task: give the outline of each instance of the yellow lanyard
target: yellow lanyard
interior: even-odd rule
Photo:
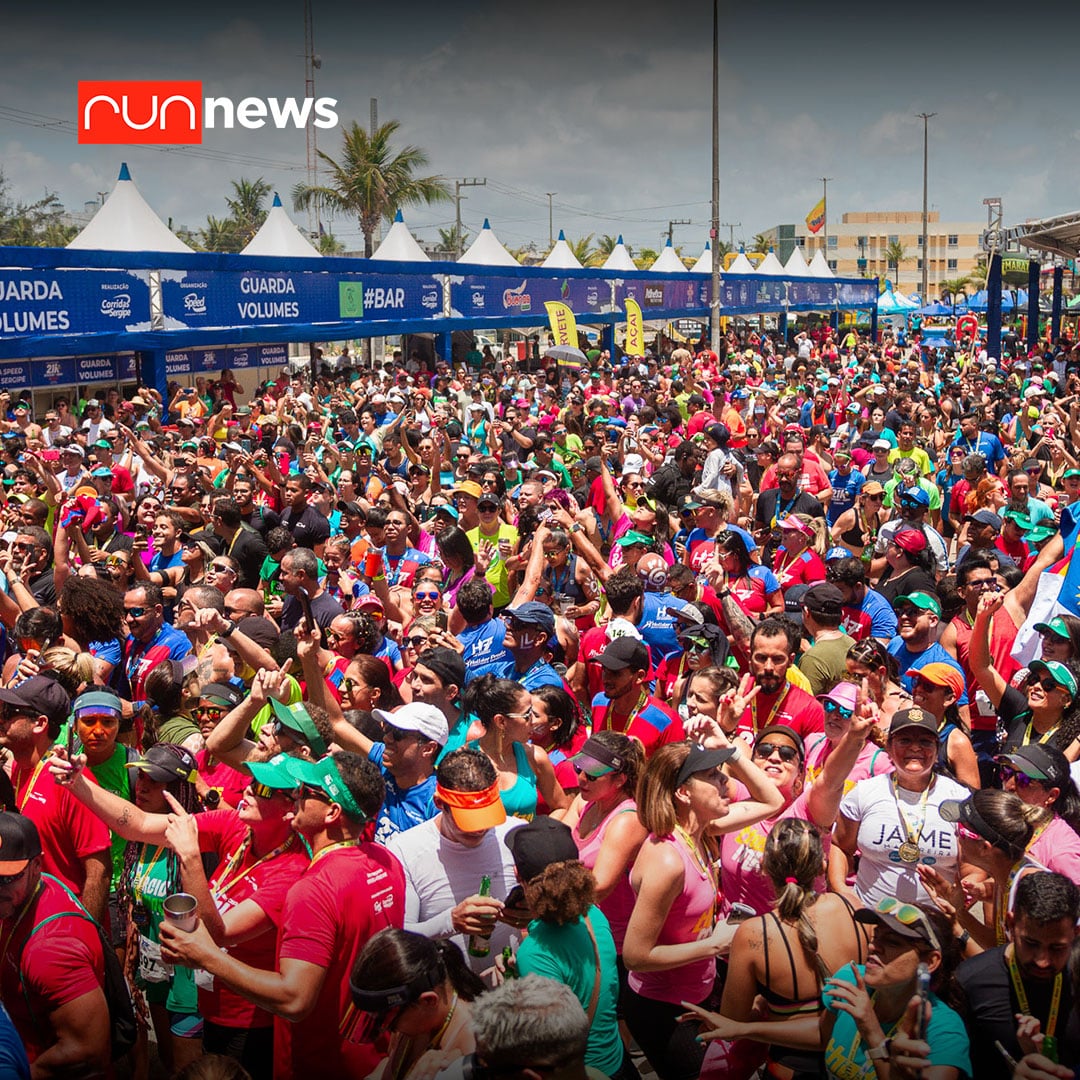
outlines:
[[[1015,958],[1014,946],[1008,949],[1008,966],[1010,977],[1017,999],[1020,1013],[1031,1015],[1026,993]],[[1051,1003],[1048,1018],[1043,1030],[1044,1035],[1048,1037],[1054,1037],[1062,992],[1063,978],[1062,972],[1058,972],[1055,977]]]
[[[785,700],[791,684],[786,683],[784,688],[769,712],[764,725],[759,728],[757,716],[757,698],[751,700],[750,705],[753,733],[756,737],[761,731],[770,726]]]
[[[140,857],[136,869],[143,868],[140,876],[136,875],[132,888],[132,892],[137,902],[141,904],[145,885],[159,857],[164,849],[164,845],[158,845],[154,850],[149,860],[145,861]],[[144,853],[147,845],[143,845]]]
[[[1034,733],[1033,724],[1033,720],[1028,722],[1023,738],[1021,746],[1026,746],[1030,744]],[[1054,736],[1059,726],[1056,725],[1037,739],[1037,743],[1041,745],[1045,743]]]
[[[358,839],[333,843],[322,849],[314,855],[308,869],[312,869],[322,858],[336,850],[348,847],[356,847],[359,843]]]
[[[1007,944],[1007,940],[1005,924],[1006,920],[1006,911],[1009,905],[1009,899],[1012,894],[1013,886],[1019,873],[1025,866],[1025,860],[1021,859],[1014,865],[1010,871],[1006,885],[1000,896],[995,896],[995,944],[999,946]]]
[[[42,891],[43,884],[40,880],[38,885],[24,903],[9,932],[0,955],[0,968],[2,968],[14,936],[24,916]]]
[[[907,819],[899,799],[899,787],[894,773],[890,775],[890,781],[893,796],[896,802],[900,822],[908,837],[907,843],[916,847],[917,849],[925,823],[929,795],[934,785],[933,779],[922,794],[919,804],[920,816],[917,829],[914,829]]]
[[[21,798],[17,798],[18,811],[22,812],[29,798],[32,793],[37,780],[47,760],[43,757],[36,766],[33,772]],[[18,790],[17,784],[15,789]]]
[[[618,733],[626,734],[635,716],[639,714],[646,702],[648,697],[647,691],[642,690],[636,703],[629,713],[625,723]],[[617,731],[611,722],[614,714],[614,702],[609,702],[604,714],[600,730],[606,730]]]
[[[250,834],[228,860],[218,880],[212,883],[210,887],[215,900],[222,897],[261,865],[278,856],[290,848],[295,837],[291,836],[267,854],[261,857],[245,870],[231,877],[246,856],[251,844]]]

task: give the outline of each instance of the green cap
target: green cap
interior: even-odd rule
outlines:
[[[627,547],[639,544],[646,546],[652,544],[652,538],[645,535],[635,530],[630,530],[617,539],[616,543],[621,547]]]
[[[1034,629],[1038,632],[1044,632],[1053,634],[1067,640],[1072,638],[1068,628],[1063,619],[1059,616],[1055,616],[1048,622],[1042,622],[1034,624]]]
[[[1026,540],[1032,543],[1040,543],[1057,534],[1057,529],[1051,524],[1045,522],[1041,522],[1033,526],[1027,533]]]
[[[1016,509],[1005,509],[1002,514],[1003,519],[1012,521],[1025,533],[1030,532],[1033,526],[1030,516]]]
[[[271,706],[276,717],[289,732],[294,733],[308,746],[314,754],[321,756],[327,752],[327,747],[303,701],[288,706],[284,705],[275,698],[271,698]]]
[[[1027,666],[1030,673],[1046,672],[1059,685],[1067,689],[1071,698],[1076,699],[1078,692],[1077,680],[1067,666],[1057,661],[1034,660]]]
[[[1067,469],[1062,475],[1062,479],[1076,477],[1080,477],[1080,469],[1073,468],[1071,469]]]
[[[91,444],[96,448],[111,449],[112,445],[110,441],[106,439],[100,439]]]
[[[244,764],[256,781],[268,787],[284,790],[294,790],[298,785],[288,768],[289,761],[296,760],[284,753],[279,753],[268,761],[262,762],[245,761]]]
[[[899,596],[894,600],[894,607],[907,603],[923,610],[931,611],[939,617],[943,614],[939,601],[933,596],[925,592],[917,591],[910,594]]]
[[[289,771],[296,782],[318,788],[340,805],[347,816],[360,823],[367,822],[367,816],[357,803],[353,795],[346,785],[337,768],[331,755],[327,755],[316,761],[305,761],[301,759],[291,758],[288,764]]]

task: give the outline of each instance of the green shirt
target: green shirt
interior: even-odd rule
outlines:
[[[134,802],[134,777],[132,771],[127,769],[128,750],[126,746],[118,744],[110,758],[99,765],[90,766],[90,770],[101,787],[127,801]],[[111,831],[110,851],[112,860],[112,871],[110,892],[116,893],[123,867],[124,853],[127,842],[119,835]]]

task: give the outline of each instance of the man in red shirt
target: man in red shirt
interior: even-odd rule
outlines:
[[[773,724],[787,725],[806,741],[812,734],[824,732],[824,713],[822,705],[811,695],[788,681],[786,672],[794,664],[797,645],[789,633],[787,621],[776,617],[767,617],[757,624],[751,636],[750,669],[758,692],[744,713],[739,724],[739,734],[745,733],[752,739],[763,729]]]
[[[0,962],[0,996],[33,1064],[34,1076],[72,1075],[89,1076],[109,1075],[110,1049],[110,1019],[104,992],[104,960],[100,934],[59,881],[43,873],[43,852],[39,833],[30,817],[5,811],[0,814],[0,929],[4,944]]]
[[[379,768],[358,753],[339,751],[314,762],[290,759],[280,765],[299,787],[292,826],[310,845],[313,856],[309,868],[287,894],[282,915],[276,972],[253,968],[220,950],[202,926],[189,934],[162,926],[163,957],[202,969],[275,1016],[274,1080],[294,1080],[315,1068],[324,1080],[344,1080],[369,1074],[384,1056],[374,1044],[353,1039],[358,1017],[352,1005],[349,982],[353,962],[363,945],[382,928],[403,926],[405,910],[405,881],[400,863],[385,847],[360,840],[369,822],[376,818],[386,791]]]
[[[44,762],[72,708],[69,696],[57,682],[45,676],[35,676],[12,688],[0,689],[0,745],[11,752],[14,762],[11,778],[16,797],[16,809],[36,824],[43,850],[42,869],[60,879],[80,897],[86,909],[100,922],[105,922],[111,872],[110,833],[106,825],[58,784]]]

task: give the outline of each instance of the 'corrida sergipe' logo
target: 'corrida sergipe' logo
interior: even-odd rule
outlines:
[[[201,80],[80,80],[78,84],[78,143],[83,144],[202,144],[204,129],[262,128],[269,124],[278,129],[305,127],[312,116],[314,127],[332,128],[338,125],[337,100],[332,98],[269,98],[246,97],[237,102],[227,97],[203,97]]]

